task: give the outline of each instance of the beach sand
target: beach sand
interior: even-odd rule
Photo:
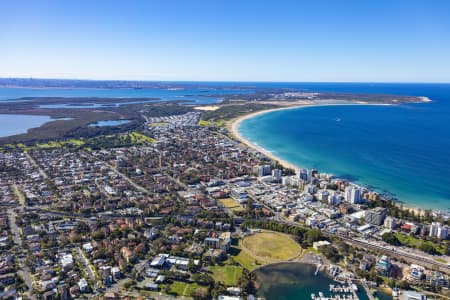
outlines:
[[[234,119],[230,120],[227,126],[228,130],[232,132],[233,136],[238,140],[249,147],[254,149],[262,153],[271,159],[277,161],[284,167],[294,169],[297,173],[300,169],[300,166],[295,165],[280,158],[274,155],[269,151],[260,146],[254,144],[242,136],[239,132],[238,128],[241,122],[247,119],[252,118],[259,115],[279,110],[294,109],[303,107],[322,106],[352,105],[392,105],[388,104],[368,103],[359,101],[355,101],[343,103],[339,101],[332,103],[333,99],[330,99],[329,102],[319,103],[313,101],[307,100],[301,100],[293,102],[263,102],[269,104],[276,104],[281,106],[277,108],[259,111],[241,116]]]
[[[228,129],[232,132],[233,136],[238,140],[249,147],[254,149],[260,152],[269,158],[280,163],[283,167],[293,169],[299,173],[300,167],[286,161],[274,155],[269,151],[259,146],[252,143],[241,135],[238,129],[241,122],[247,119],[260,115],[278,110],[293,109],[306,106],[311,105],[311,103],[306,101],[301,103],[297,103],[294,105],[272,109],[259,111],[242,116],[231,120],[228,125]]]
[[[214,111],[220,108],[220,106],[197,106],[195,107],[194,108],[194,109],[204,111]]]
[[[228,129],[237,140],[251,148],[256,150],[260,152],[269,158],[280,163],[283,167],[293,169],[299,174],[300,167],[278,157],[273,154],[269,151],[258,145],[252,143],[241,135],[238,129],[241,122],[247,119],[260,115],[279,110],[292,109],[310,106],[328,106],[341,105],[339,104],[319,104],[309,101],[300,101],[293,103],[289,103],[289,106],[284,106],[277,108],[259,111],[241,116],[234,119],[230,120],[227,126]],[[397,202],[396,205],[405,209],[409,209],[410,211],[414,211],[416,215],[424,215],[426,208],[413,207],[401,202]],[[356,101],[352,103],[344,104],[342,105],[393,105],[391,104],[383,104],[385,103],[377,104],[379,103],[370,104],[360,101]]]

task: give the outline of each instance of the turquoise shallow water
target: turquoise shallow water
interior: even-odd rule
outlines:
[[[259,88],[288,88],[306,91],[324,91],[354,93],[389,94],[427,96],[434,101],[428,104],[411,104],[387,107],[383,106],[344,106],[314,107],[303,109],[275,112],[244,121],[240,128],[241,133],[250,140],[273,152],[282,158],[300,166],[315,168],[338,175],[392,194],[408,205],[445,210],[450,209],[450,84],[327,83],[232,83],[199,83],[204,87],[181,90],[151,89],[18,89],[0,88],[0,101],[28,96],[77,97],[156,97],[166,100],[190,100],[200,104],[215,103],[220,100],[220,95],[228,93],[248,93]],[[0,117],[0,137],[18,133],[25,132],[27,128],[37,127],[49,119],[39,116],[29,116],[23,121],[15,117]],[[248,86],[249,90],[235,89],[236,86]]]
[[[407,205],[444,210],[449,210],[450,204],[450,85],[438,88],[432,85],[421,88],[420,94],[428,96],[433,99],[434,103],[418,104],[409,104],[394,106],[364,106],[360,105],[311,107],[271,112],[243,121],[238,129],[242,135],[252,142],[261,146],[281,158],[301,167],[314,168],[369,186],[379,191],[392,194]],[[402,90],[404,94],[414,94],[419,92],[414,90],[408,92],[408,85],[404,85]]]

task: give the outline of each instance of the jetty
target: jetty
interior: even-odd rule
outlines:
[[[311,296],[312,300],[359,300],[359,298],[357,294],[356,293],[357,289],[356,285],[352,284],[352,280],[348,280],[346,285],[338,285],[330,284],[329,289],[329,291],[333,294],[330,296],[324,296],[324,293],[320,291],[317,297],[315,294],[311,294]]]
[[[348,280],[348,284],[350,289],[351,289],[353,296],[354,297],[357,299],[359,299],[356,292],[357,290],[357,289],[356,285],[352,284],[352,281],[350,280]]]
[[[327,296],[321,295],[317,296],[314,294],[311,295],[312,300],[359,300],[359,298],[357,296],[356,298],[352,295],[343,295]]]
[[[317,276],[318,272],[319,272],[321,267],[322,267],[322,264],[320,263],[316,265],[318,266],[317,267],[315,272],[314,275]]]
[[[369,300],[375,300],[375,298],[369,288],[366,282],[366,280],[361,280],[361,283],[366,292],[367,296],[368,296]]]
[[[332,284],[330,284],[330,292],[337,293],[351,293],[353,292],[351,287],[341,286],[336,286]]]

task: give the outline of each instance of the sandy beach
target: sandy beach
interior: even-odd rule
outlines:
[[[244,115],[231,120],[228,124],[227,128],[231,131],[233,136],[238,140],[249,147],[256,150],[260,152],[266,156],[271,159],[279,162],[283,167],[293,169],[298,173],[301,167],[293,164],[274,155],[274,154],[260,146],[252,143],[241,135],[238,129],[241,122],[247,119],[252,118],[256,116],[280,110],[293,109],[304,107],[319,106],[349,105],[384,105],[388,106],[393,104],[388,104],[378,103],[370,104],[363,102],[356,102],[344,104],[319,104],[309,101],[301,101],[303,102],[290,103],[290,105],[288,106],[265,110],[260,111]],[[404,209],[408,209],[418,215],[424,215],[426,208],[413,207],[401,202],[395,204]]]
[[[194,107],[194,109],[204,111],[214,111],[220,108],[219,106],[207,105],[209,106],[198,106]]]
[[[393,104],[377,103],[369,103],[358,101],[349,102],[337,101],[333,103],[334,99],[331,99],[326,101],[328,102],[318,103],[313,101],[307,100],[298,101],[294,102],[277,102],[279,103],[265,102],[271,104],[277,104],[286,105],[277,108],[264,110],[244,115],[231,120],[228,124],[227,128],[231,131],[234,137],[241,142],[249,147],[254,149],[262,153],[271,159],[277,161],[284,167],[294,169],[297,173],[300,169],[300,166],[295,165],[280,158],[276,156],[269,151],[258,145],[252,143],[240,134],[238,128],[240,123],[245,120],[260,115],[280,110],[293,109],[304,107],[323,106],[351,105],[391,105]]]
[[[293,169],[297,172],[300,170],[300,167],[281,159],[273,154],[262,147],[254,144],[249,141],[241,135],[238,129],[240,123],[245,120],[260,115],[278,110],[293,109],[312,105],[311,102],[304,101],[304,102],[289,106],[266,110],[264,110],[248,114],[234,119],[230,121],[228,125],[228,129],[232,132],[233,136],[241,142],[249,147],[254,149],[262,153],[271,159],[279,162],[283,167]]]

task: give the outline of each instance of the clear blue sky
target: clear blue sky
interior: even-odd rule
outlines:
[[[8,0],[0,2],[0,77],[29,77],[107,79],[168,80],[281,81],[450,82],[450,1],[446,0],[344,0],[277,1],[257,0],[204,0],[119,1],[75,0],[69,1]]]

